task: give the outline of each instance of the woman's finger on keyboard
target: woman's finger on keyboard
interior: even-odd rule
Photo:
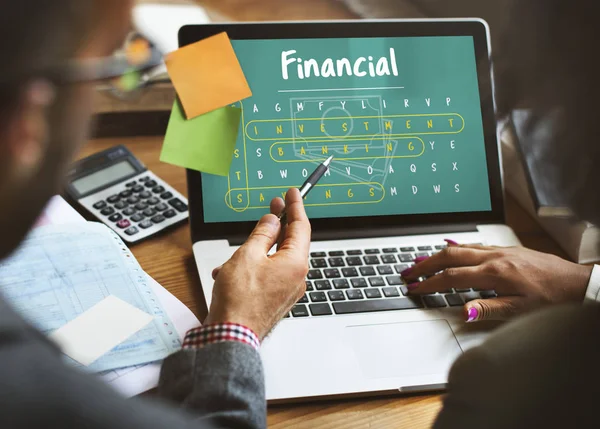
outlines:
[[[483,275],[481,267],[475,266],[467,267],[449,268],[436,275],[431,276],[423,281],[415,280],[412,282],[408,281],[408,290],[410,294],[429,294],[454,289],[460,290],[464,288],[471,288],[467,285],[479,284]],[[486,282],[483,288],[488,289],[494,289],[494,282]]]
[[[488,252],[478,249],[451,246],[429,257],[418,258],[414,260],[416,264],[400,273],[406,280],[413,280],[419,277],[433,275],[448,268],[458,267],[473,266],[478,265],[488,257]]]
[[[465,321],[469,323],[487,320],[504,320],[509,319],[528,310],[531,303],[527,298],[521,297],[512,296],[508,297],[501,297],[490,299],[479,299],[471,301],[465,304],[464,309]]]

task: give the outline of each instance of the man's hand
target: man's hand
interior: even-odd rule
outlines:
[[[290,189],[286,195],[287,225],[282,233],[280,221],[275,214],[267,214],[261,219],[248,239],[235,253],[229,261],[212,273],[215,281],[211,306],[204,324],[215,323],[239,323],[253,330],[262,340],[302,296],[305,291],[305,279],[308,269],[308,256],[311,237],[311,229],[298,189]],[[283,207],[283,200],[275,199],[271,204],[271,213],[279,213]],[[280,232],[282,235],[277,252],[270,256],[266,254],[278,240]]]
[[[459,289],[472,287],[496,291],[498,298],[469,301],[464,308],[466,321],[470,322],[488,319],[501,320],[551,304],[583,301],[592,268],[567,261],[556,256],[535,251],[521,247],[504,248],[481,246],[459,246],[452,243],[448,248],[428,258],[418,258],[415,265],[402,273],[407,282],[411,294],[429,294],[453,288]],[[432,276],[419,284],[418,278]]]

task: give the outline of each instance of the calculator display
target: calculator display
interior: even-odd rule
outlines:
[[[76,191],[81,194],[85,194],[89,192],[129,176],[136,172],[135,168],[127,161],[122,161],[109,167],[73,181],[71,184]]]

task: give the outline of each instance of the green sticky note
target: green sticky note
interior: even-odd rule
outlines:
[[[186,118],[180,102],[176,100],[173,107],[159,160],[164,162],[214,175],[227,176],[229,172],[240,125],[241,108],[228,106],[221,108],[188,120]]]

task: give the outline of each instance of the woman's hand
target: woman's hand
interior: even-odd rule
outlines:
[[[417,258],[414,265],[402,273],[407,282],[410,294],[429,294],[453,288],[459,289],[471,287],[496,291],[498,298],[473,300],[465,305],[465,319],[470,322],[488,319],[500,320],[547,305],[568,302],[581,302],[585,295],[592,268],[567,261],[556,256],[535,251],[521,247],[506,248],[478,246],[459,246],[448,240],[450,246],[429,258]],[[418,278],[432,276],[421,283]]]

